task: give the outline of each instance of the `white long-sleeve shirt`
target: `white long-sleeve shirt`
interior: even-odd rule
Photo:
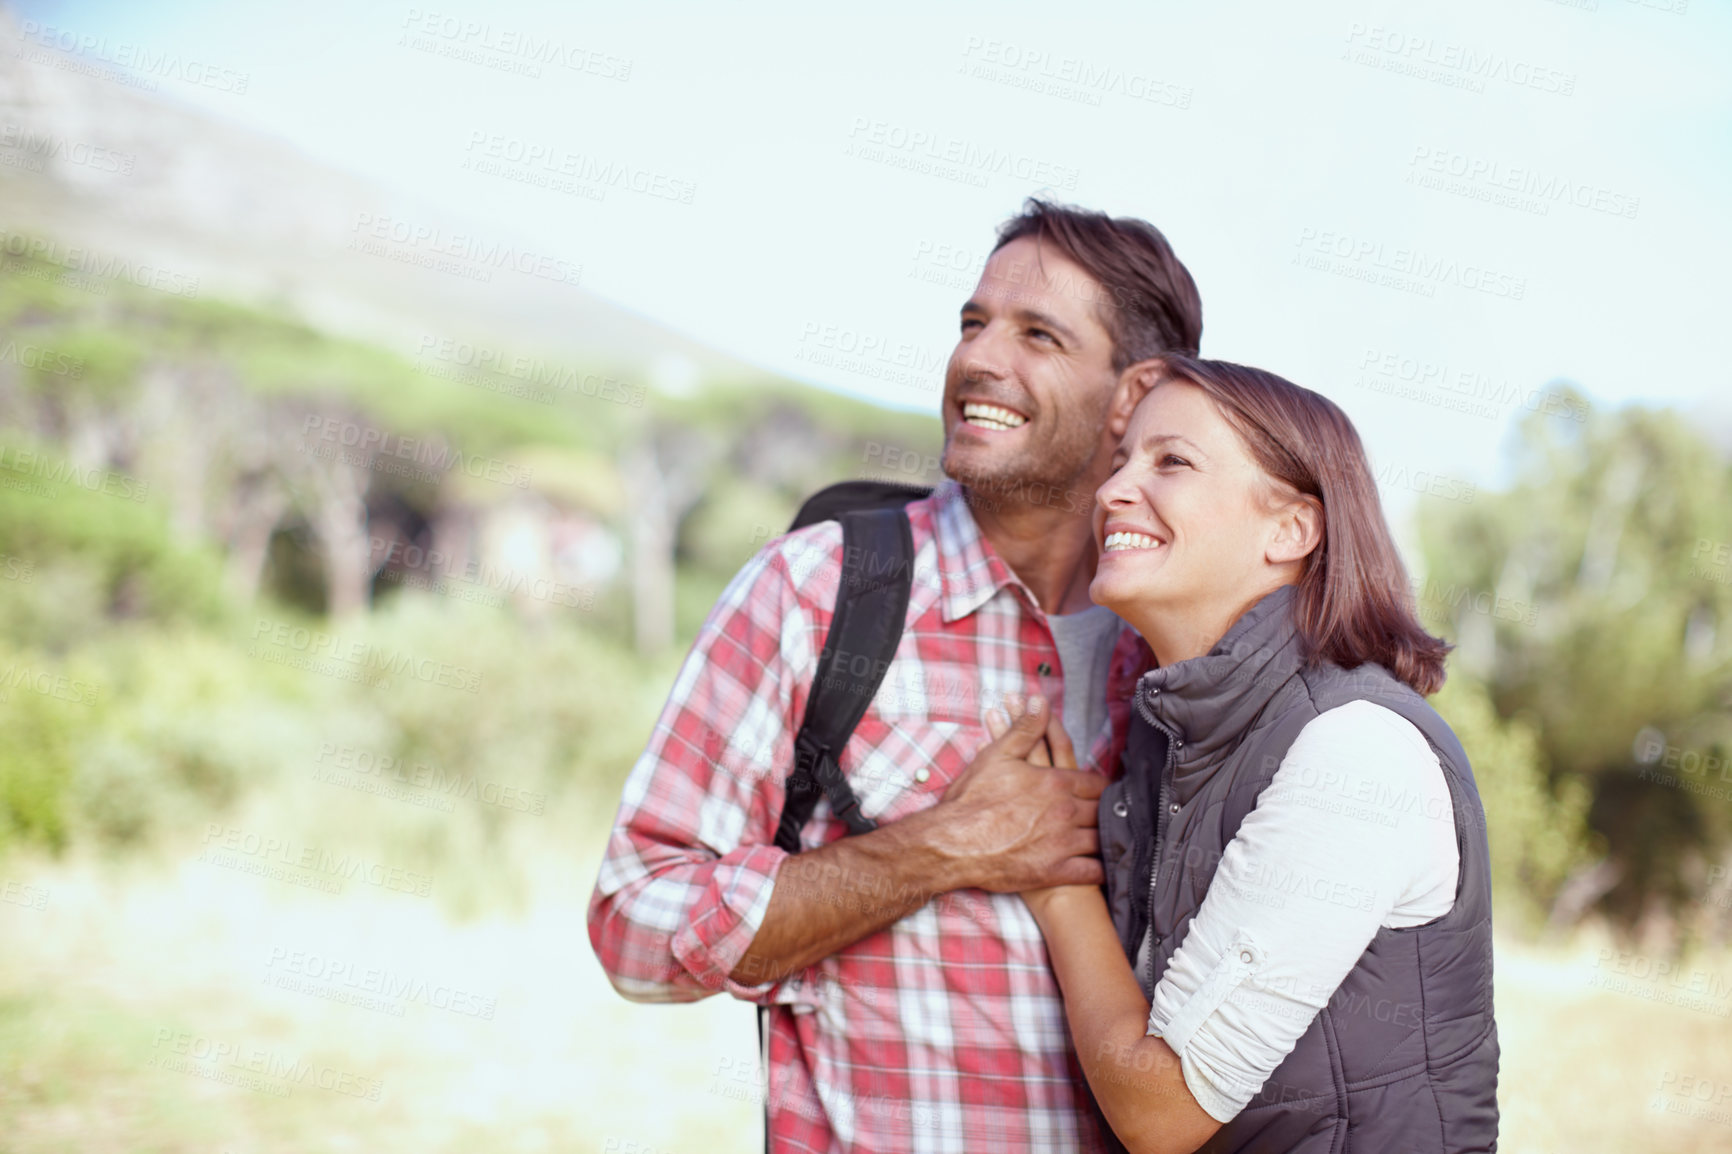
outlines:
[[[1360,700],[1328,711],[1306,725],[1227,848],[1196,918],[1154,990],[1148,1034],[1163,1037],[1180,1057],[1187,1086],[1204,1110],[1224,1124],[1244,1108],[1288,1054],[1381,929],[1418,926],[1450,911],[1457,885],[1459,858],[1450,794],[1436,754],[1413,724],[1382,706]],[[1418,1007],[1394,1007],[1416,1018]]]

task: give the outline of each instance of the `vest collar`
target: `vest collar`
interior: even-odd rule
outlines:
[[[1292,619],[1293,586],[1282,586],[1259,599],[1239,619],[1207,654],[1146,672],[1137,689],[1142,706],[1173,731],[1181,746],[1175,751],[1179,763],[1193,765],[1235,745],[1277,693],[1303,665],[1301,640]]]

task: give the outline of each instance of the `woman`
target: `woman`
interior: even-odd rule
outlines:
[[[1136,409],[1108,481],[1097,491],[1096,538],[1102,554],[1090,594],[1139,630],[1158,665],[1138,683],[1121,776],[1102,798],[1101,837],[1107,887],[1056,887],[1025,895],[1048,944],[1078,1055],[1104,1116],[1130,1151],[1457,1151],[1494,1149],[1497,1123],[1489,885],[1484,820],[1467,759],[1448,728],[1421,699],[1441,686],[1446,645],[1420,628],[1359,439],[1345,415],[1325,398],[1258,369],[1171,356],[1138,368],[1153,385]],[[1075,764],[1061,728],[1047,734],[1060,763]]]

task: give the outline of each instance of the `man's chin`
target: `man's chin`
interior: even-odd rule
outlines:
[[[1019,454],[1003,451],[994,451],[994,447],[982,446],[958,447],[954,442],[946,450],[940,466],[946,476],[969,488],[984,491],[999,491],[1028,482],[1031,470]]]

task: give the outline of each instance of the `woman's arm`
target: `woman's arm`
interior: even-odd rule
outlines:
[[[1227,848],[1197,915],[1155,990],[1154,1012],[1143,997],[1097,890],[1070,887],[1024,894],[1044,933],[1064,997],[1080,1058],[1108,1120],[1131,1150],[1190,1150],[1256,1097],[1383,925],[1419,925],[1449,910],[1457,876],[1453,813],[1437,757],[1411,724],[1382,708],[1362,701],[1330,711],[1307,725]],[[1394,1007],[1411,1028],[1421,1028],[1422,1006]]]
[[[1147,1036],[1150,1007],[1124,954],[1099,887],[1077,885],[1024,891],[1023,898],[1040,925],[1063,997],[1074,1045],[1093,1093],[1114,1133],[1132,1154],[1190,1154],[1222,1125],[1200,1107],[1186,1084],[1179,1059],[1163,1039]],[[1069,769],[1076,765],[1074,750],[1056,708],[1048,720],[1049,761],[1037,747],[1030,761]],[[995,712],[987,717],[988,730],[997,740],[1011,725]],[[1012,719],[1022,717],[1021,699],[1011,698],[1007,706]]]
[[[1190,1154],[1218,1130],[1222,1124],[1203,1110],[1187,1087],[1179,1059],[1163,1039],[1147,1036],[1150,1007],[1125,956],[1099,888],[1089,886],[1066,886],[1024,893],[1024,897],[1041,928],[1063,996],[1074,1044],[1089,1084],[1113,1132],[1131,1153]]]

